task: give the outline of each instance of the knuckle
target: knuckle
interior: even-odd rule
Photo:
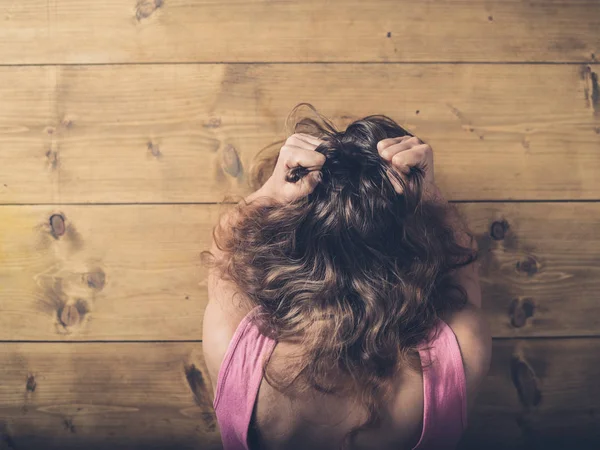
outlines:
[[[391,149],[390,151],[389,147],[384,149],[380,152],[381,157],[385,159],[390,159],[391,153]]]
[[[404,155],[401,154],[403,153],[398,153],[394,155],[391,160],[393,164],[402,164],[404,159]]]
[[[287,146],[282,147],[280,154],[286,162],[292,159],[294,152],[292,147],[285,145]]]

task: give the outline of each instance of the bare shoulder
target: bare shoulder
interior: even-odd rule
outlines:
[[[481,309],[471,304],[467,304],[461,311],[452,314],[444,318],[445,322],[449,325],[456,337],[460,348],[464,366],[467,385],[467,401],[469,410],[473,404],[482,382],[487,375],[490,367],[492,348],[492,341],[489,325]]]
[[[231,340],[240,322],[250,309],[244,300],[242,293],[238,292],[231,282],[222,279],[215,269],[210,269],[208,276],[208,303],[204,312],[202,332],[202,343],[205,362],[214,392],[220,367]],[[210,250],[215,254],[214,247]]]

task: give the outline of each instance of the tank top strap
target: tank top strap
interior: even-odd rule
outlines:
[[[436,325],[432,330],[430,339],[419,347],[419,353],[423,369],[424,408],[423,427],[421,436],[419,441],[413,450],[434,449],[450,449],[456,447],[467,424],[466,380],[460,348],[456,337],[451,328],[439,318]]]
[[[245,316],[238,326],[230,342],[219,371],[215,396],[213,404],[220,430],[224,450],[248,450],[248,431],[253,411],[254,405],[262,379],[264,363],[270,356],[277,342],[261,333],[258,328],[252,320],[258,311],[257,306]]]

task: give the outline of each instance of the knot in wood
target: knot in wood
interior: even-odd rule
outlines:
[[[495,240],[503,240],[509,227],[508,223],[505,219],[500,221],[494,221],[490,228],[490,233],[491,237]]]

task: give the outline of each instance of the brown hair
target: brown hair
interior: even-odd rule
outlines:
[[[293,109],[290,118],[303,105],[310,106],[318,118],[303,117],[295,123],[294,132],[308,133],[324,141],[316,150],[326,156],[321,182],[310,195],[288,204],[269,205],[252,203],[238,205],[236,226],[226,229],[216,226],[214,232],[215,242],[224,254],[215,264],[222,277],[232,281],[254,307],[260,304],[262,313],[257,322],[262,332],[280,341],[301,340],[303,351],[297,371],[285,387],[282,380],[289,374],[267,372],[268,364],[264,368],[265,380],[282,392],[294,384],[333,395],[351,395],[363,403],[369,419],[362,425],[351,430],[342,443],[344,448],[361,429],[376,427],[382,421],[379,412],[385,390],[398,368],[414,362],[417,346],[424,341],[439,316],[450,310],[460,309],[466,302],[466,292],[453,280],[452,271],[476,260],[476,252],[459,244],[447,218],[452,205],[430,202],[423,197],[423,167],[415,167],[404,180],[379,155],[376,146],[381,139],[412,135],[387,116],[373,115],[351,123],[344,131],[339,131],[310,105],[300,104]],[[261,161],[254,175],[259,186],[271,172],[277,159],[275,154]],[[401,195],[396,192],[391,181],[392,176],[404,189]]]

